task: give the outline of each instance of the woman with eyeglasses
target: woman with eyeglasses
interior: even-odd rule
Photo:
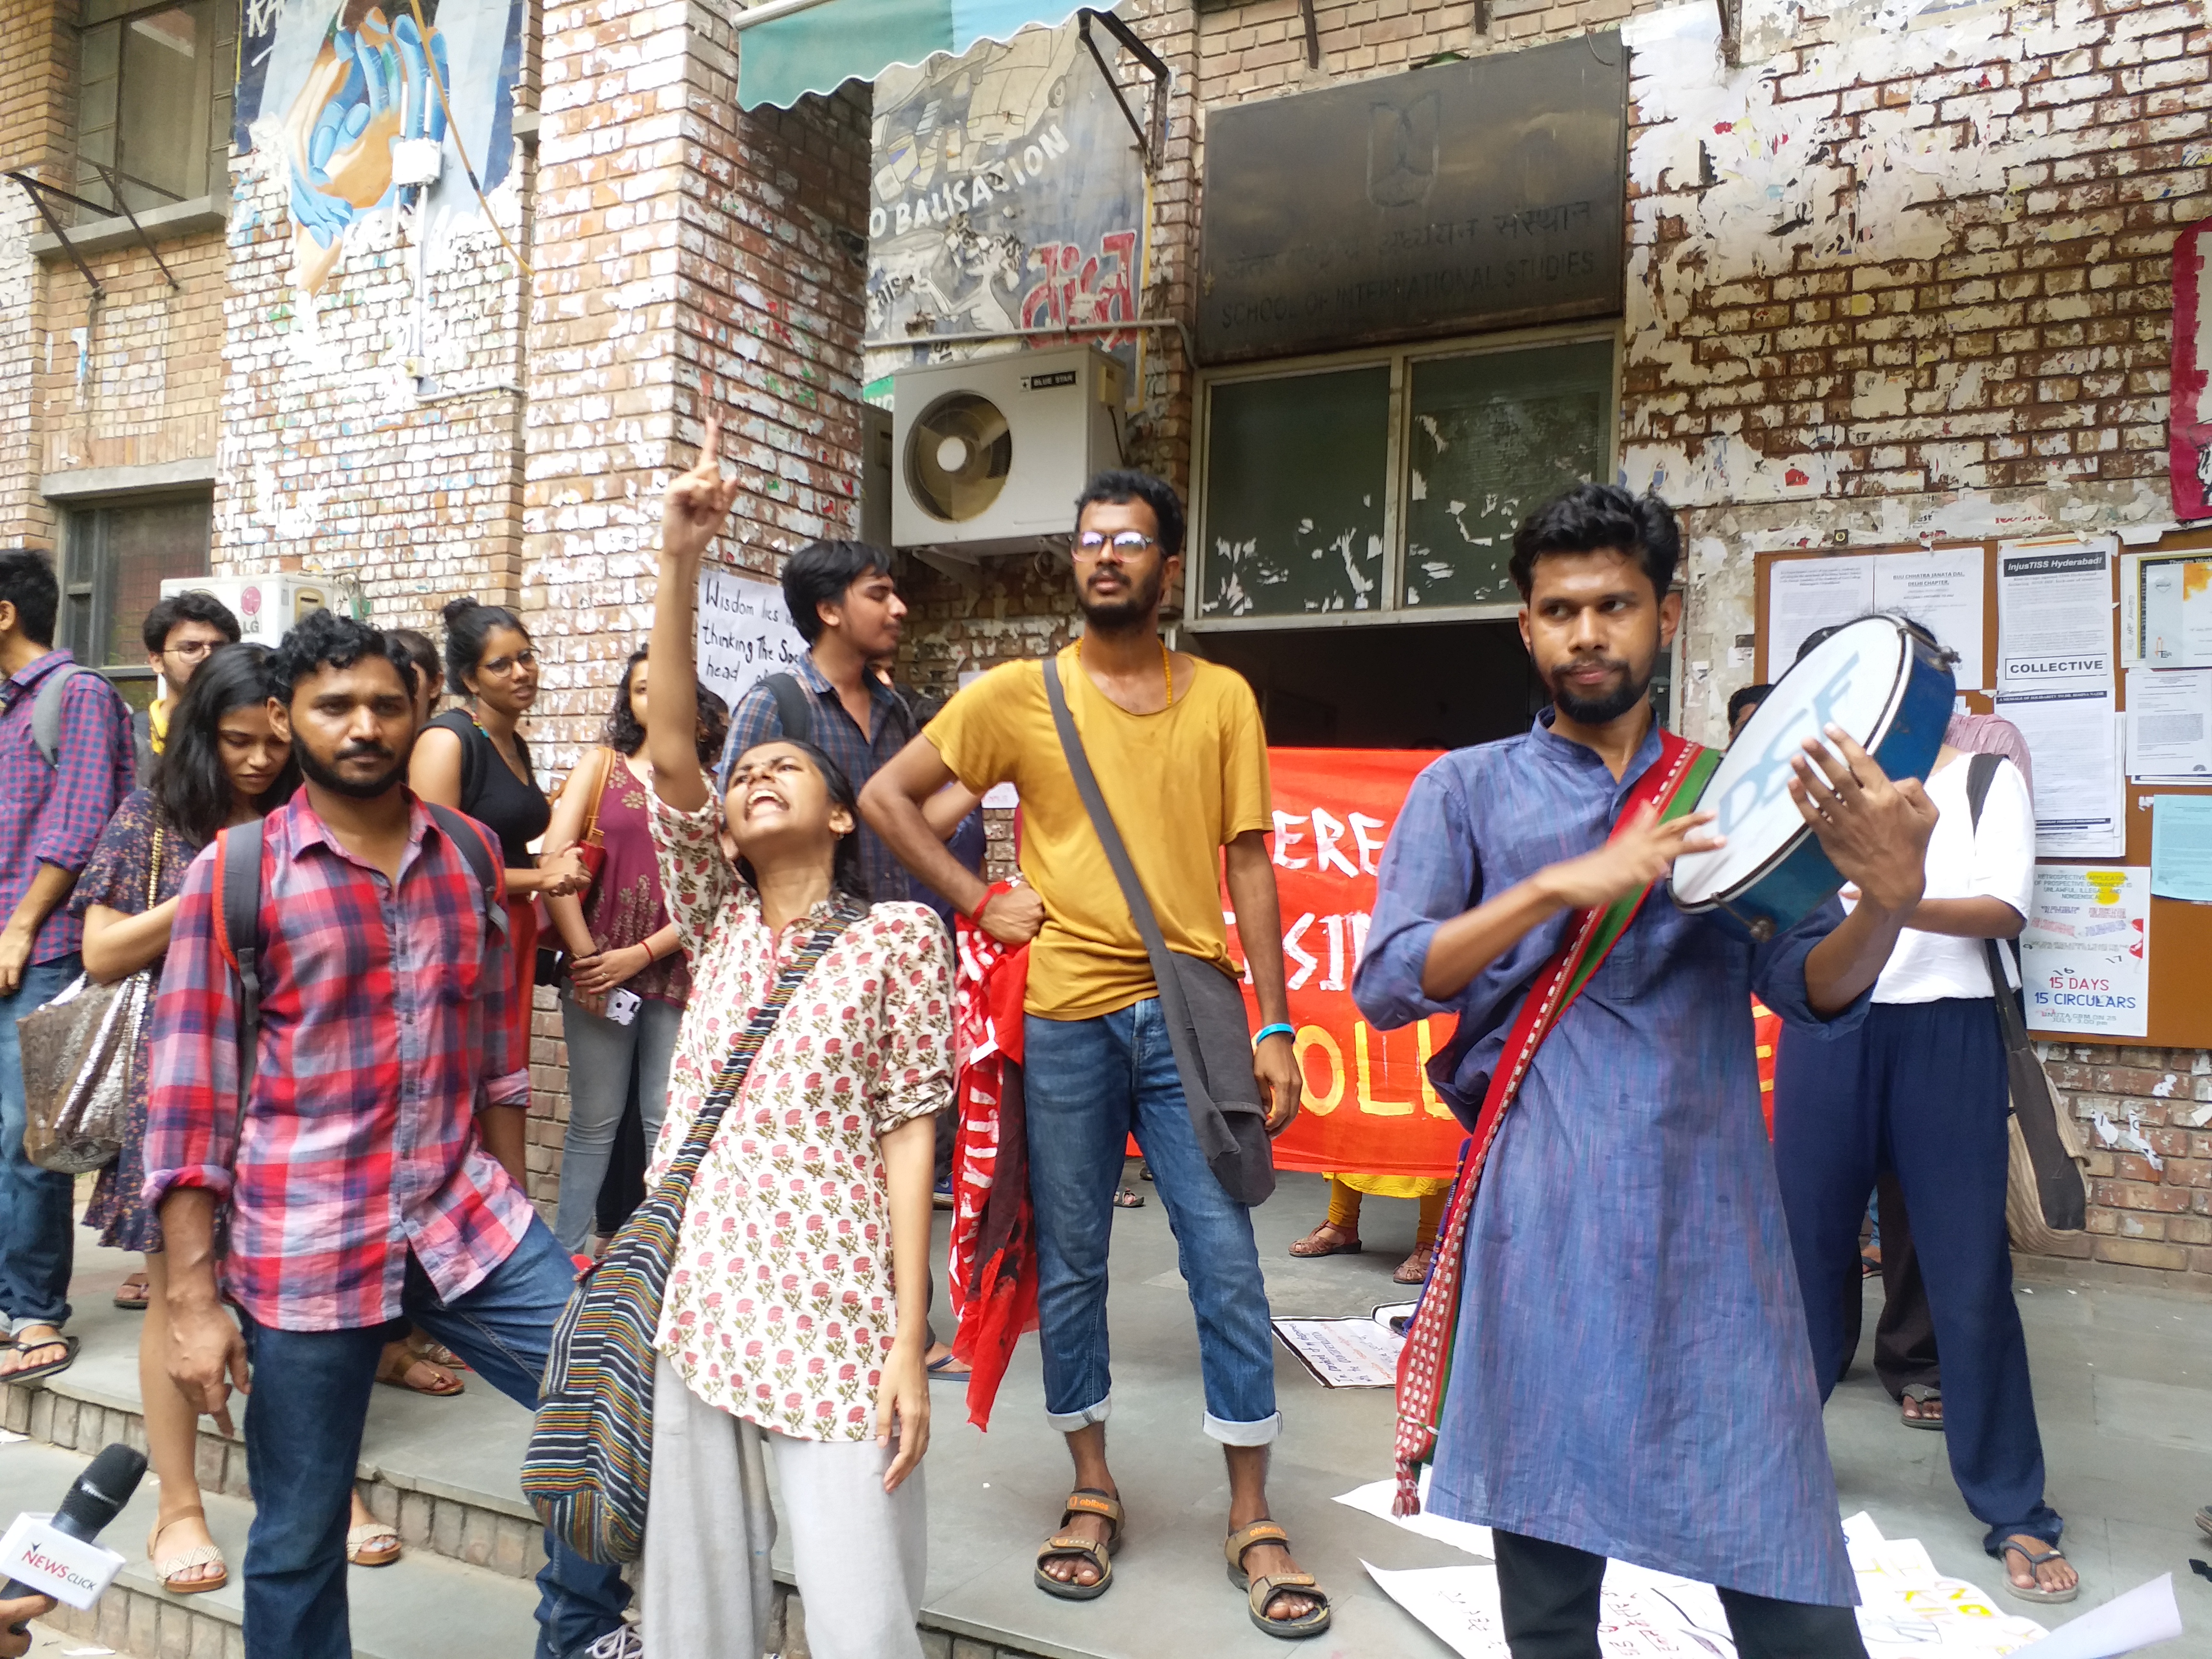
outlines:
[[[590,880],[573,847],[540,862],[529,848],[549,827],[551,806],[532,773],[529,750],[518,723],[536,701],[539,665],[528,633],[513,611],[465,596],[443,606],[448,688],[465,703],[433,717],[416,740],[410,768],[410,785],[422,799],[457,808],[490,828],[502,846],[512,953],[518,983],[512,1006],[521,1052],[527,1054],[538,931],[533,900],[580,893]],[[519,1122],[487,1146],[527,1191]]]

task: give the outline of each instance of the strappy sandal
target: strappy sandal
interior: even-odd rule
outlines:
[[[2021,1587],[2013,1583],[2008,1568],[2005,1576],[2005,1588],[2011,1595],[2024,1601],[2045,1604],[2057,1604],[2073,1601],[2079,1594],[2080,1582],[2062,1590],[2045,1589],[2039,1585],[2032,1589]],[[2039,1554],[2014,1539],[2008,1539],[2001,1544],[1997,1557],[2002,1564],[2005,1555],[2016,1553],[2021,1556],[2033,1575],[2036,1569],[2050,1561],[2066,1559],[2062,1549],[2054,1543]]]
[[[1122,1506],[1110,1495],[1095,1489],[1076,1489],[1069,1494],[1058,1525],[1064,1528],[1073,1516],[1081,1513],[1097,1516],[1108,1522],[1109,1535],[1104,1544],[1061,1531],[1048,1538],[1038,1550],[1033,1577],[1039,1589],[1063,1601],[1089,1601],[1104,1594],[1112,1578],[1111,1558],[1121,1541],[1125,1520]],[[1100,1576],[1096,1583],[1087,1585],[1059,1579],[1043,1571],[1045,1563],[1054,1557],[1077,1556],[1091,1561]]]
[[[345,1536],[346,1558],[350,1565],[368,1568],[385,1566],[398,1560],[402,1553],[401,1539],[396,1529],[384,1522],[373,1521],[351,1528]]]
[[[1289,1246],[1289,1255],[1297,1259],[1316,1259],[1335,1255],[1362,1254],[1364,1247],[1356,1230],[1339,1226],[1326,1220]]]
[[[155,1547],[161,1534],[178,1522],[196,1517],[205,1526],[204,1508],[197,1507],[178,1512],[166,1521],[158,1522],[148,1540],[147,1553],[154,1574],[165,1592],[180,1595],[212,1591],[223,1588],[228,1581],[227,1562],[219,1547],[211,1542],[196,1546],[174,1556],[161,1558],[155,1555]],[[178,1582],[182,1574],[210,1565],[221,1570],[212,1576]]]
[[[1243,1556],[1254,1546],[1271,1542],[1289,1548],[1288,1534],[1273,1521],[1263,1518],[1231,1534],[1224,1545],[1230,1581],[1247,1592],[1250,1622],[1267,1634],[1284,1639],[1304,1639],[1327,1631],[1333,1617],[1328,1598],[1312,1575],[1302,1571],[1251,1577],[1243,1567]],[[1299,1593],[1321,1604],[1296,1619],[1281,1620],[1268,1618],[1266,1610],[1278,1594]]]
[[[376,1382],[437,1398],[451,1397],[465,1391],[463,1380],[443,1369],[441,1364],[403,1344],[380,1357],[374,1376]],[[427,1385],[412,1380],[419,1367],[428,1367],[433,1380]]]
[[[1434,1260],[1435,1246],[1431,1244],[1416,1248],[1393,1273],[1393,1282],[1400,1285],[1415,1285],[1425,1283]]]

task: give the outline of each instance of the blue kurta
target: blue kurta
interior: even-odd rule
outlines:
[[[1806,1003],[1804,959],[1842,915],[1832,901],[1797,928],[1757,949],[1677,908],[1662,888],[1648,896],[1633,923],[1540,1048],[1493,1147],[1469,1223],[1462,1315],[1428,1503],[1436,1511],[1753,1594],[1832,1606],[1855,1602],[1803,1316],[1759,1103],[1749,1001],[1753,988],[1807,1042],[1858,1024],[1865,1001],[1823,1023]],[[1421,969],[1437,926],[1548,866],[1602,843],[1631,786],[1661,754],[1655,729],[1617,784],[1596,753],[1539,726],[1527,735],[1446,755],[1416,780],[1391,835],[1354,996],[1367,1018],[1387,1029],[1438,1012],[1459,1016],[1459,1036],[1432,1066],[1440,1090],[1470,1123],[1528,985],[1564,941],[1565,915],[1531,932],[1455,998],[1437,1003],[1420,992]]]

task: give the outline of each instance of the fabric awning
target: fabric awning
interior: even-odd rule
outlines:
[[[1005,40],[1025,27],[1060,25],[1083,8],[1085,0],[770,0],[738,15],[740,107],[788,106],[807,93],[829,93],[852,78],[871,80],[892,64],[918,64],[939,53],[963,54],[980,40]]]

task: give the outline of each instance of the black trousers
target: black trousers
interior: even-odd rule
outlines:
[[[1917,1384],[1941,1390],[1941,1371],[1934,1324],[1900,1185],[1895,1174],[1885,1169],[1876,1179],[1884,1301],[1875,1333],[1874,1370],[1892,1399],[1901,1401],[1906,1387]],[[1861,1341],[1864,1294],[1861,1281],[1853,1279],[1844,1287],[1843,1367],[1836,1381],[1847,1375]]]
[[[1601,1659],[1597,1632],[1606,1558],[1589,1552],[1498,1529],[1492,1529],[1505,1635],[1513,1659]],[[1791,1602],[1721,1588],[1718,1591],[1741,1659],[1867,1659],[1853,1608]]]

